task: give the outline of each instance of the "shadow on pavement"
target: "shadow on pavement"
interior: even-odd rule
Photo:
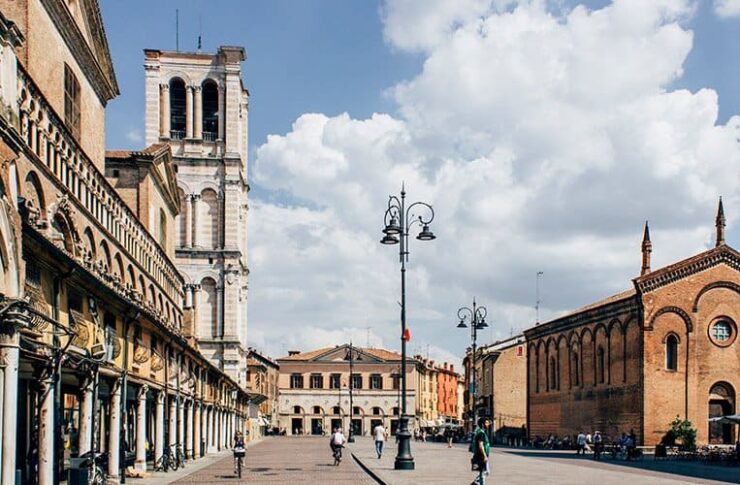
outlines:
[[[640,460],[633,460],[629,461],[609,458],[603,458],[599,460],[595,460],[592,455],[584,456],[566,452],[558,452],[519,450],[510,448],[496,448],[498,451],[524,457],[572,462],[573,465],[581,462],[585,466],[598,464],[605,465],[611,465],[638,470],[645,470],[675,475],[711,480],[724,481],[732,483],[740,483],[740,472],[737,468],[722,466],[707,465],[703,463],[665,460],[655,461],[653,457],[649,455]]]

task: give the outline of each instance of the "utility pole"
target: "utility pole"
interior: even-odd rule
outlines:
[[[536,313],[536,325],[539,325],[540,321],[539,318],[540,296],[540,277],[544,274],[541,270],[536,273],[536,303],[535,307]]]

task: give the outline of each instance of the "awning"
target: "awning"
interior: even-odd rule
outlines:
[[[730,415],[711,418],[708,420],[711,422],[717,422],[723,424],[740,424],[740,414],[733,414],[735,415]]]

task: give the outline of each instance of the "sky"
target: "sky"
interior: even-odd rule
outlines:
[[[722,194],[728,221],[728,244],[740,247],[740,144],[740,0],[607,0],[580,2],[564,0],[397,0],[132,1],[100,3],[122,95],[107,105],[107,141],[110,148],[141,148],[143,141],[143,48],[175,49],[175,9],[179,9],[181,50],[194,50],[200,32],[204,51],[215,51],[219,45],[242,45],[248,50],[242,73],[250,95],[249,342],[272,357],[347,342],[399,350],[400,280],[398,248],[379,245],[387,199],[405,184],[409,202],[424,201],[434,206],[434,242],[411,241],[407,275],[407,313],[411,333],[410,352],[457,363],[470,343],[470,333],[457,329],[457,308],[477,302],[487,308],[490,327],[479,335],[479,344],[508,337],[534,324],[537,274],[540,270],[540,317],[542,321],[629,288],[640,269],[640,242],[645,221],[650,220],[654,269],[712,247],[717,200]]]

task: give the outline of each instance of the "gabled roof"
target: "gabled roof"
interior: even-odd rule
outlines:
[[[722,244],[718,246],[693,256],[651,272],[637,278],[633,280],[635,287],[639,289],[641,293],[646,293],[661,287],[723,263],[739,271],[740,271],[740,253],[726,244]]]
[[[153,144],[140,151],[122,150],[110,150],[106,151],[106,163],[130,164],[134,165],[143,164],[149,164],[151,168],[151,172],[157,184],[162,188],[165,200],[171,205],[174,212],[179,212],[180,206],[179,195],[176,180],[176,175],[173,167],[171,149],[169,144],[161,143]]]
[[[344,344],[339,346],[322,348],[311,351],[304,352],[280,358],[277,362],[288,361],[293,362],[340,361],[344,362],[344,358],[349,350],[349,344]],[[383,349],[375,348],[367,348],[352,346],[353,350],[360,354],[364,360],[368,361],[381,362],[389,361],[393,362],[401,360],[401,355],[395,352]]]

